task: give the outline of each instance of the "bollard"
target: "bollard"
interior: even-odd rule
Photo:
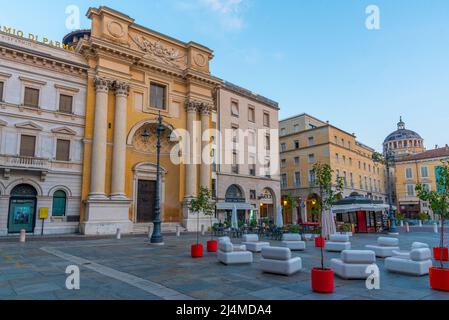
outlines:
[[[404,227],[404,222],[402,219],[400,222],[400,227]]]
[[[180,226],[176,226],[176,236],[179,237],[180,237],[181,233],[181,227]]]
[[[205,226],[203,225],[201,225],[201,235],[204,236],[205,236]]]
[[[437,223],[434,223],[433,228],[434,233],[438,233],[438,227]]]
[[[421,220],[419,220],[419,227],[423,227],[423,224]]]
[[[21,243],[25,243],[26,241],[26,231],[25,229],[21,229],[20,232],[20,241]]]
[[[121,239],[121,232],[120,228],[117,228],[116,235],[116,239],[119,240]]]
[[[410,231],[409,223],[407,221],[405,224],[406,228],[406,232],[409,233]]]

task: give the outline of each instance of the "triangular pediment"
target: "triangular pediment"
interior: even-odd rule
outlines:
[[[43,129],[44,128],[35,123],[30,121],[22,123],[20,123],[16,124],[15,126],[16,128],[32,130],[42,131]]]
[[[58,128],[52,129],[52,132],[57,134],[68,135],[76,135],[76,131],[73,130],[67,127],[60,127]]]
[[[1,119],[0,120],[0,126],[6,126],[9,124],[7,122]]]

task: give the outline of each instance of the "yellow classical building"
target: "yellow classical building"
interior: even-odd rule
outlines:
[[[128,16],[106,7],[90,8],[87,15],[91,22],[91,29],[71,33],[65,37],[64,44],[72,46],[86,58],[89,68],[88,73],[87,100],[81,216],[81,231],[85,234],[112,234],[119,228],[125,233],[130,232],[138,226],[145,227],[154,220],[154,204],[156,185],[156,137],[155,130],[158,114],[162,114],[165,130],[162,140],[161,162],[162,170],[161,201],[161,215],[166,227],[172,222],[183,223],[189,229],[193,228],[195,218],[183,204],[196,195],[200,186],[211,188],[211,165],[197,163],[202,150],[207,155],[208,141],[201,137],[201,132],[211,128],[212,122],[211,117],[215,110],[214,93],[221,81],[210,74],[209,63],[213,56],[212,50],[193,42],[185,43],[138,25]],[[186,160],[176,163],[173,159],[173,147],[183,140],[176,155]],[[152,133],[148,142],[141,136],[145,129]]]
[[[307,114],[303,114],[280,121],[280,153],[281,175],[281,188],[283,197],[290,196],[299,200],[299,206],[292,212],[286,209],[284,219],[289,223],[317,221],[318,217],[314,213],[314,205],[318,196],[318,191],[314,186],[313,165],[318,162],[329,164],[334,171],[335,181],[338,176],[343,178],[344,185],[343,196],[346,197],[355,193],[376,200],[386,201],[385,178],[386,173],[384,165],[373,161],[373,154],[375,150],[357,141],[356,136]]]

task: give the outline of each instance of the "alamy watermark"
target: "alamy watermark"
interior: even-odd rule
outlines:
[[[65,273],[69,276],[67,276],[65,284],[67,289],[70,290],[80,290],[80,270],[78,266],[74,265],[70,265],[66,268]]]
[[[368,7],[367,5],[365,12],[367,16],[367,17],[365,21],[365,25],[368,30],[380,30],[381,28],[381,21],[380,10],[379,6],[375,5],[369,5]]]

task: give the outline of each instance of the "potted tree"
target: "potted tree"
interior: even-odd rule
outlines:
[[[312,171],[315,177],[315,183],[319,189],[319,197],[317,205],[318,205],[321,224],[323,220],[323,214],[325,210],[330,210],[332,206],[340,196],[343,188],[343,180],[339,177],[337,177],[336,185],[333,184],[333,169],[327,164],[316,163],[313,167]],[[312,290],[319,293],[332,293],[334,290],[334,274],[333,270],[324,266],[324,249],[322,245],[320,248],[321,254],[321,266],[313,268],[311,273],[312,277]],[[323,228],[320,228],[320,237],[324,239],[323,232]]]
[[[440,262],[439,267],[431,267],[429,271],[430,287],[435,290],[449,291],[449,269],[444,267],[444,261],[448,261],[448,248],[444,246],[444,222],[449,216],[449,161],[444,161],[442,166],[436,168],[437,172],[437,190],[431,191],[422,184],[417,185],[416,189],[419,197],[422,201],[427,201],[434,213],[440,216],[441,220],[440,242],[439,247],[433,248],[434,254],[434,258]]]
[[[211,199],[211,195],[210,191],[206,188],[202,187],[197,197],[192,199],[189,205],[189,210],[197,214],[197,219],[196,244],[192,245],[191,250],[191,256],[194,258],[198,258],[203,256],[203,245],[199,243],[199,219],[200,213],[210,217],[211,227],[212,225],[212,217],[215,212],[215,203]],[[213,239],[213,234],[211,231],[211,240],[207,242],[207,248],[208,252],[217,252],[217,241]]]

